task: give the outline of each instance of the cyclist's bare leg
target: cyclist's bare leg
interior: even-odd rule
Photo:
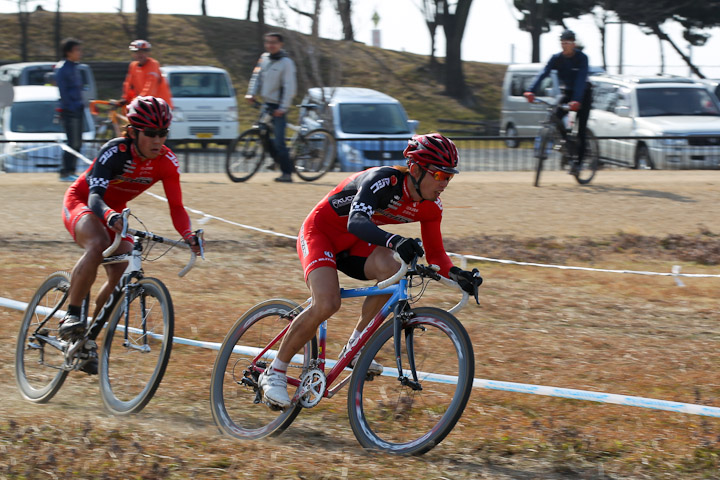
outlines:
[[[339,281],[337,271],[331,267],[319,267],[308,274],[307,284],[311,292],[312,301],[310,306],[302,312],[298,316],[293,322],[289,330],[283,339],[276,358],[282,362],[289,363],[292,357],[314,336],[319,325],[339,310],[341,303]]]
[[[393,251],[384,247],[378,247],[367,258],[364,269],[365,276],[370,280],[382,281],[390,277],[397,272],[400,266],[398,262],[393,259]],[[355,328],[358,332],[362,332],[369,323],[377,314],[390,297],[390,295],[381,295],[379,296],[367,296],[363,304],[361,314]]]
[[[71,284],[69,294],[69,304],[79,306],[91,288],[96,278],[98,268],[103,259],[102,252],[111,244],[109,235],[103,224],[95,215],[89,214],[82,217],[78,222],[75,228],[75,242],[84,249],[84,253],[73,268],[71,276]],[[116,253],[127,253],[133,247],[127,242],[121,242]],[[117,264],[122,266],[125,264]]]
[[[95,318],[99,313],[122,276],[127,265],[127,261],[121,263],[105,265],[105,268],[107,276],[107,280],[100,289],[96,298],[95,309],[93,313],[93,318]],[[124,246],[130,244],[123,241],[117,250],[119,250]]]

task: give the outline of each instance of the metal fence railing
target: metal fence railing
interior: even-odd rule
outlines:
[[[720,136],[667,136],[663,137],[597,137],[600,155],[606,167],[649,167],[663,169],[720,169]],[[534,137],[512,137],[520,142],[517,148],[506,147],[507,136],[465,136],[453,138],[459,150],[462,171],[532,171],[536,164],[533,147]],[[0,169],[9,172],[30,172],[57,171],[62,161],[62,148],[56,143],[26,141],[22,142],[10,142],[0,139]],[[225,173],[226,146],[196,149],[192,143],[182,144],[175,140],[174,151],[179,158],[182,170],[189,173]],[[385,160],[402,160],[402,149],[396,146],[390,147],[390,141],[367,140],[370,155],[381,166]],[[102,146],[101,140],[83,143],[82,153],[91,160]],[[553,151],[543,167],[547,170],[560,169],[559,153]],[[356,148],[364,149],[363,144],[352,141]],[[78,162],[78,171],[85,168],[83,162]],[[345,140],[338,140],[339,149]]]

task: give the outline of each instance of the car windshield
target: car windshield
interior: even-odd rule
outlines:
[[[409,134],[410,131],[405,113],[400,104],[366,104],[341,104],[339,108],[341,128],[343,132],[357,134]]]
[[[640,117],[659,116],[720,116],[720,110],[709,92],[702,88],[679,88],[666,87],[662,88],[655,88],[637,89],[637,95]]]
[[[203,98],[230,97],[232,94],[225,75],[220,73],[197,72],[199,73],[174,73],[170,74],[170,86],[173,98]]]

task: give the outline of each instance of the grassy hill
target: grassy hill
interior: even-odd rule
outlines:
[[[307,35],[277,29],[286,34],[286,48],[298,65],[299,101],[306,88],[319,85],[368,87],[381,91],[401,100],[411,118],[420,120],[420,132],[454,127],[438,122],[439,118],[471,120],[496,120],[499,116],[501,83],[506,66],[473,62],[465,63],[465,76],[478,106],[469,108],[444,95],[442,82],[428,67],[428,56],[386,50],[357,43],[321,39],[314,41]],[[152,15],[150,21],[151,41],[153,45],[153,56],[163,64],[211,65],[229,70],[239,97],[244,94],[250,74],[261,51],[256,23],[228,18],[181,15]],[[62,18],[62,37],[75,36],[84,42],[84,62],[127,62],[131,59],[127,46],[133,38],[134,15],[71,13],[63,13]],[[29,30],[29,61],[54,61],[54,12],[35,11],[31,14]],[[20,30],[17,15],[0,14],[0,51],[5,62],[20,61]],[[115,97],[120,95],[121,85],[104,85],[100,82],[100,92]],[[240,105],[241,124],[248,125],[254,118],[255,112]]]

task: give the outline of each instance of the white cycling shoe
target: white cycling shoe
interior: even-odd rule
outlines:
[[[263,395],[267,403],[282,408],[288,408],[292,403],[287,391],[287,379],[286,375],[268,367],[258,378],[258,383],[263,392]]]
[[[368,373],[375,375],[381,375],[384,369],[383,366],[374,360],[372,360],[370,365],[368,369]],[[349,365],[350,368],[354,368],[360,356],[360,352],[359,351],[351,361]],[[345,352],[351,348],[346,344],[343,348],[337,358],[342,358]]]

